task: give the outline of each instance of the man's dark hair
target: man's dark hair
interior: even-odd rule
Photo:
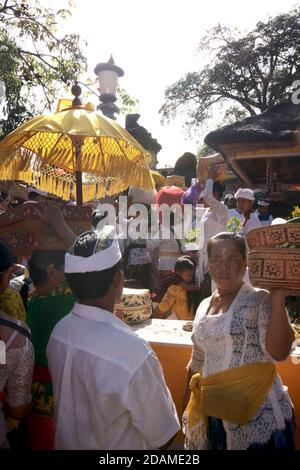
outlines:
[[[182,272],[187,270],[194,271],[195,269],[195,265],[191,258],[187,256],[183,256],[179,258],[178,258],[175,264],[174,270],[176,271],[174,272]]]
[[[225,190],[225,185],[219,182],[220,181],[215,181],[213,184],[213,193],[218,193],[219,197],[219,199],[221,199]]]
[[[4,241],[0,241],[0,273],[2,273],[6,271],[12,266],[14,262],[13,255],[11,249],[8,244]]]
[[[47,279],[47,268],[52,263],[56,270],[60,269],[64,264],[65,255],[65,251],[59,250],[38,250],[34,251],[29,260],[28,264],[30,275],[34,285],[37,286],[42,285]]]
[[[16,197],[14,198],[13,199],[10,204],[11,207],[16,208],[24,204],[25,200],[21,198]]]
[[[106,295],[113,281],[115,274],[123,268],[120,260],[117,264],[110,268],[102,271],[98,271],[83,273],[66,273],[66,278],[69,285],[76,296],[81,301],[99,298]],[[76,241],[72,251],[75,256],[87,257],[92,256],[95,251],[96,245],[100,242],[96,232],[90,231],[83,234]]]
[[[37,200],[40,195],[35,191],[30,191],[28,194],[28,199],[31,200]]]
[[[5,191],[1,191],[0,198],[5,201],[6,200],[8,196],[8,192]]]
[[[212,237],[208,242],[207,246],[207,250],[208,258],[212,257],[211,256],[212,248],[214,241],[223,240],[230,240],[234,242],[243,259],[245,259],[247,251],[246,244],[242,236],[236,233],[234,233],[222,232]]]
[[[99,223],[106,217],[108,216],[108,212],[106,210],[102,215],[99,210],[94,210],[92,214],[92,227],[96,228]]]

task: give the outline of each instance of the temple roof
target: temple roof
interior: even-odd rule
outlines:
[[[219,145],[235,143],[284,142],[300,142],[300,105],[294,104],[289,100],[273,107],[259,115],[249,117],[229,125],[224,126],[208,134],[205,138],[205,143],[216,151],[219,151]]]
[[[142,126],[137,122],[140,116],[139,114],[130,114],[126,116],[126,121],[125,128],[146,150],[154,152],[156,155],[162,148],[162,147],[155,138],[153,138],[151,133],[147,131],[147,129]]]

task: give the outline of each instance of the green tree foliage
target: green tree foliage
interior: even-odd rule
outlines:
[[[135,98],[130,96],[124,88],[118,87],[117,94],[118,99],[117,106],[118,104],[120,110],[120,114],[125,116],[128,114],[137,113],[139,105],[139,100]]]
[[[236,105],[232,105],[234,106],[231,106],[225,111],[222,122],[220,123],[220,127],[224,125],[228,125],[241,120],[247,117],[248,115],[246,109]]]
[[[285,14],[281,14],[264,22],[259,22],[253,30],[243,35],[236,30],[232,31],[222,26],[218,25],[211,30],[201,40],[199,50],[209,54],[210,61],[205,63],[200,71],[191,72],[167,88],[165,92],[165,101],[160,110],[163,120],[170,120],[180,113],[187,116],[186,125],[190,128],[198,126],[217,114],[222,106],[226,124],[249,115],[255,115],[282,101],[290,94],[294,80],[300,77],[300,8],[296,8]]]
[[[70,11],[62,8],[57,12],[45,7],[37,0],[0,0],[0,80],[5,84],[5,95],[0,101],[4,118],[1,123],[4,134],[10,132],[25,120],[50,108],[54,100],[58,99],[61,95],[63,88],[75,80],[86,67],[86,60],[81,49],[80,39],[77,34],[60,35],[59,31],[61,22],[68,18]]]
[[[215,154],[215,152],[212,148],[205,144],[203,144],[199,149],[197,153],[197,157],[198,159],[204,157],[209,156]]]

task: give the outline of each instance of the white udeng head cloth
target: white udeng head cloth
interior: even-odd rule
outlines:
[[[252,201],[254,200],[254,193],[252,189],[248,188],[239,188],[235,194],[235,198],[238,199],[238,198],[245,199]]]
[[[270,204],[268,201],[264,200],[259,200],[257,203],[258,206],[264,207],[268,207]]]
[[[110,245],[101,249],[88,257],[77,256],[70,253],[66,253],[65,258],[65,268],[64,270],[66,274],[76,273],[99,272],[110,268],[116,265],[122,257],[117,238],[115,236],[115,231],[113,226],[105,226],[101,232],[97,232],[100,244],[96,243],[95,249],[100,246],[101,248],[101,241],[111,240]]]

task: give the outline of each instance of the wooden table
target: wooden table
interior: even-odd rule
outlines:
[[[175,320],[165,320],[151,319],[141,324],[135,325],[131,327],[136,334],[150,343],[152,348],[157,355],[163,369],[166,382],[170,390],[177,409],[178,414],[181,419],[182,413],[182,401],[185,389],[187,377],[187,370],[186,368],[190,358],[192,348],[191,333],[183,330],[182,327],[185,321]],[[295,406],[296,422],[296,448],[300,450],[300,347],[297,347],[287,360],[276,364],[279,373],[283,382],[288,388],[289,394]],[[178,439],[183,440],[182,434]]]

